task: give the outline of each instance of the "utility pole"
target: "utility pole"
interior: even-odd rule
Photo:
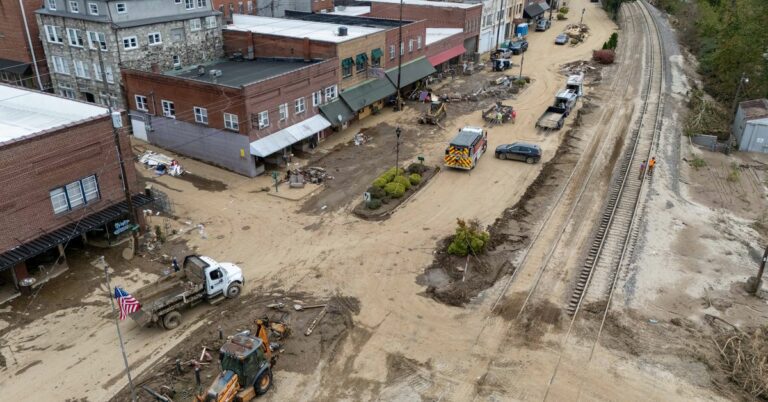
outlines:
[[[402,18],[403,12],[403,1],[405,0],[400,0],[399,17],[398,42],[398,63],[397,86],[396,105],[395,110],[399,112],[402,108],[401,87],[401,75],[402,57],[404,50],[404,45],[402,39],[402,26],[403,22]],[[399,133],[398,136],[399,139]]]
[[[761,262],[754,284],[754,288],[748,289],[750,293],[757,296],[761,287],[762,277],[764,273],[766,263],[768,260],[768,247],[766,247]]]
[[[583,25],[583,18],[586,10],[584,7],[582,10],[580,22],[579,26]]]
[[[118,159],[124,192],[125,201],[129,212],[129,219],[131,224],[136,226],[131,230],[133,238],[133,249],[135,253],[139,246],[138,229],[138,218],[132,203],[129,183],[126,172],[124,159],[122,153],[118,127],[116,123],[116,117],[112,113],[117,113],[117,119],[122,127],[121,117],[118,112],[113,112],[112,102],[109,96],[109,88],[102,55],[101,44],[98,43],[96,51],[98,55],[99,62],[106,99],[107,104],[110,116],[112,120],[112,126],[113,136],[116,148],[116,154]]]
[[[742,72],[739,81],[733,103],[732,110],[732,118],[735,123],[735,118],[737,111],[740,94],[743,88],[743,85],[749,82],[749,80],[745,72]],[[732,141],[733,127],[733,123],[730,131],[729,129],[729,135],[727,145],[729,151],[731,146]]]
[[[499,14],[497,20],[498,27],[497,30],[496,42],[495,49],[498,49],[500,40],[500,35],[502,26],[502,22],[506,14],[504,11],[505,0],[501,0],[500,7],[498,12]]]
[[[550,6],[549,20],[552,21],[553,19],[553,10],[555,7],[555,1],[557,0],[550,0],[549,8]]]
[[[525,51],[524,51],[521,46],[521,58],[520,67],[519,78],[517,79],[521,80],[522,79],[524,59]]]
[[[396,135],[396,155],[395,176],[399,176],[399,154],[400,138],[402,131],[400,127],[398,126],[395,131]]]

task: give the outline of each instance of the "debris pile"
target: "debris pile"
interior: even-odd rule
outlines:
[[[734,327],[734,330],[723,330],[712,338],[721,355],[720,369],[735,383],[754,398],[768,399],[768,328],[757,328],[752,331],[743,331]]]
[[[564,31],[564,32],[570,39],[571,44],[577,44],[583,42],[589,35],[589,27],[585,24],[569,24]]]
[[[307,182],[315,184],[320,184],[328,180],[334,179],[334,177],[328,174],[324,168],[318,167],[314,167],[296,168],[288,172],[288,181],[291,183],[303,183]]]
[[[440,99],[444,102],[461,102],[470,101],[475,102],[483,99],[490,98],[501,99],[508,98],[519,93],[520,91],[520,87],[514,77],[502,77],[492,82],[493,86],[483,87],[469,93],[454,92],[441,94]]]
[[[138,161],[146,167],[154,169],[156,174],[159,175],[168,174],[172,176],[179,176],[185,172],[177,160],[171,158],[166,155],[149,150],[147,150],[139,157]]]

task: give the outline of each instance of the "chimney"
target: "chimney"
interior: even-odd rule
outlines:
[[[158,63],[151,63],[151,71],[156,74],[159,74],[161,71]]]
[[[304,41],[304,61],[311,61],[312,57],[311,56],[311,42],[309,38],[305,36]]]

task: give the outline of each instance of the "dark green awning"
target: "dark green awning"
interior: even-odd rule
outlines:
[[[374,59],[381,58],[383,55],[383,51],[379,48],[377,48],[372,50],[371,55],[372,59]]]
[[[352,110],[356,112],[373,103],[388,97],[396,92],[395,87],[386,79],[378,79],[378,78],[366,82],[355,87],[347,89],[340,94],[341,97]]]
[[[351,58],[347,58],[347,59],[342,60],[341,65],[346,68],[346,67],[350,67],[353,63]]]
[[[319,107],[320,111],[332,125],[334,127],[338,127],[342,124],[350,120],[354,117],[354,113],[340,98]]]
[[[362,54],[358,54],[356,57],[356,63],[359,64],[365,64],[367,59],[367,54],[363,53]]]
[[[431,64],[424,56],[420,58],[402,65],[400,84],[401,88],[411,84],[436,72],[434,68]],[[397,85],[398,71],[396,67],[387,71],[386,74],[389,80],[396,86]]]

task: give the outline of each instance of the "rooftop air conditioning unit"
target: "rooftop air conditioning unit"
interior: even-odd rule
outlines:
[[[209,75],[212,77],[218,77],[222,76],[222,71],[218,69],[213,69],[209,71]]]
[[[348,34],[348,28],[343,26],[342,26],[338,28],[338,36],[347,36]]]

